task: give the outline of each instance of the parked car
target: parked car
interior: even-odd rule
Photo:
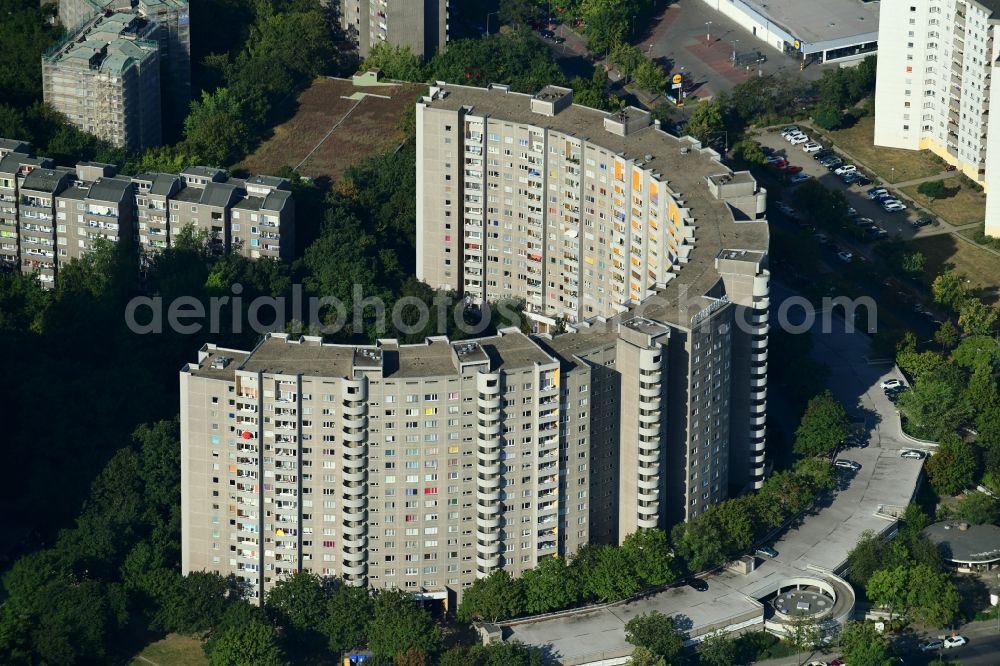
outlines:
[[[838,167],[833,171],[837,175],[841,175],[845,173],[858,170],[855,165],[847,164],[849,165],[843,165]]]
[[[698,591],[705,591],[709,589],[709,585],[704,579],[698,578],[691,578],[686,581],[688,586]]]
[[[789,163],[784,158],[780,158],[775,161],[770,163],[772,164],[770,165],[778,169],[782,169],[786,167]]]
[[[843,469],[848,469],[852,471],[858,471],[861,469],[861,465],[856,462],[844,459],[838,459],[834,461],[834,466]]]
[[[883,207],[885,211],[891,213],[904,211],[908,207],[897,200],[885,203],[883,203]]]
[[[929,217],[921,217],[910,224],[914,229],[918,229],[922,227],[932,225],[936,221]]]
[[[861,174],[855,179],[852,184],[860,186],[866,186],[871,184],[872,180],[865,175]]]
[[[964,645],[968,642],[966,638],[960,635],[951,636],[944,639],[943,644],[945,648],[952,648],[959,647]]]
[[[851,434],[844,439],[842,443],[845,447],[849,447],[868,448],[868,442],[866,438],[859,434]]]
[[[925,643],[920,646],[920,650],[924,652],[930,652],[938,650],[944,647],[944,642],[941,640],[932,640]]]
[[[945,167],[945,170],[951,172],[951,171],[955,171],[957,169],[956,165],[952,165],[950,164]]]
[[[799,173],[803,170],[801,166],[789,165],[784,170],[786,174],[790,175],[794,175]]]
[[[794,184],[798,184],[812,178],[812,176],[808,174],[804,173],[797,173],[790,178],[790,183]]]
[[[810,142],[802,145],[802,150],[807,153],[812,153],[820,151],[822,148],[821,144]]]
[[[539,30],[541,36],[547,39],[551,39],[556,36],[554,32],[550,30],[546,29]]]
[[[845,184],[850,185],[854,184],[858,180],[864,175],[856,171],[850,171],[841,175],[841,179]]]
[[[880,388],[884,389],[893,389],[905,387],[904,382],[897,378],[893,378],[891,379],[885,380],[880,383]]]
[[[834,151],[830,149],[824,149],[817,152],[813,155],[814,160],[818,161],[835,155]]]
[[[798,130],[794,130],[796,131],[784,132],[783,131],[782,136],[785,140],[789,140],[794,137],[803,136],[807,136],[802,132]]]
[[[789,141],[792,145],[799,145],[805,143],[809,141],[809,136],[802,134],[801,135],[797,135],[790,138]]]
[[[848,251],[841,251],[837,253],[837,257],[843,261],[848,263],[852,262],[853,258],[853,254]]]
[[[883,187],[875,187],[868,190],[867,193],[868,198],[873,200],[880,196],[884,194],[888,194],[888,190]]]
[[[838,158],[822,163],[828,170],[832,171],[837,168],[843,164],[843,160]]]
[[[781,129],[782,134],[796,133],[800,131],[800,128],[796,125],[790,125]]]
[[[758,556],[766,557],[770,558],[774,558],[778,557],[778,553],[773,547],[762,545],[757,548],[755,552]]]
[[[904,458],[922,460],[925,456],[924,452],[917,450],[912,449],[908,449],[900,452],[900,457]]]
[[[780,161],[784,161],[784,158],[779,155],[774,154],[767,157],[766,160],[767,163],[772,165]]]
[[[864,217],[856,217],[853,221],[856,226],[861,227],[866,227],[870,226],[874,224],[874,220],[870,218]]]

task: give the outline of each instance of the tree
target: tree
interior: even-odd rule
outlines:
[[[890,622],[896,612],[905,611],[911,585],[910,568],[904,565],[892,568],[881,569],[874,572],[868,581],[865,592],[871,601],[888,611]]]
[[[766,156],[761,148],[760,144],[751,139],[743,139],[733,145],[732,153],[735,160],[743,162],[749,165],[763,165],[766,161]]]
[[[276,630],[259,617],[254,617],[247,622],[228,626],[213,642],[208,657],[210,666],[283,666],[287,663],[280,648]]]
[[[862,666],[890,666],[894,661],[890,654],[888,642],[883,634],[876,630],[874,623],[861,621],[846,621],[840,636],[840,644],[845,653],[847,663]]]
[[[824,129],[831,130],[836,130],[841,128],[843,124],[843,113],[839,108],[825,103],[814,112],[813,119],[816,125]]]
[[[973,524],[995,524],[1000,518],[1000,503],[994,498],[984,493],[978,492],[969,492],[958,507],[958,514],[961,519]]]
[[[702,571],[717,566],[725,561],[724,537],[718,523],[714,518],[714,514],[707,512],[686,523],[680,523],[674,527],[672,534],[672,540],[676,547],[677,553],[684,561],[689,569],[693,571]]]
[[[626,537],[622,544],[621,548],[629,562],[630,568],[639,580],[641,586],[645,588],[661,586],[673,580],[676,575],[672,565],[672,557],[669,543],[665,532],[658,529],[640,529]]]
[[[902,255],[901,259],[900,268],[904,273],[912,275],[919,275],[923,274],[924,269],[926,262],[926,258],[922,252],[916,251],[917,252],[906,253]]]
[[[698,644],[697,651],[702,664],[709,666],[730,666],[737,663],[738,644],[726,631],[719,630],[708,635]]]
[[[630,666],[668,666],[666,659],[662,656],[658,655],[651,650],[641,646],[634,649],[627,663]]]
[[[627,0],[580,0],[580,14],[586,25],[585,33],[588,49],[597,53],[610,53],[616,46],[624,41],[629,29],[630,18],[623,6]]]
[[[791,646],[799,653],[808,652],[816,648],[819,643],[820,637],[820,631],[814,616],[808,615],[798,610],[792,617],[786,639]]]
[[[874,573],[883,568],[905,564],[905,557],[900,557],[893,549],[890,543],[881,536],[869,530],[861,534],[857,543],[848,555],[848,580],[857,587],[864,588]]]
[[[518,641],[497,642],[486,645],[457,645],[445,652],[439,662],[439,666],[543,666],[543,657],[541,651],[536,648],[526,646]]]
[[[971,417],[971,405],[966,404],[961,390],[952,383],[944,380],[923,379],[919,381],[910,389],[900,395],[897,404],[900,411],[906,418],[908,430],[917,436],[934,439],[939,439],[953,432]]]
[[[495,622],[516,617],[524,612],[524,593],[522,581],[513,579],[505,569],[496,569],[486,577],[477,580],[465,590],[456,616],[460,621],[467,622],[477,619]]]
[[[540,560],[537,566],[524,572],[522,577],[525,594],[525,611],[535,614],[569,608],[580,602],[582,595],[578,573],[574,568],[568,566],[565,559],[558,557],[548,557]]]
[[[958,342],[959,338],[958,330],[950,319],[945,319],[939,326],[934,335],[934,340],[941,345],[944,350],[953,349]]]
[[[849,419],[843,405],[836,400],[829,390],[809,401],[796,433],[793,449],[802,456],[829,455],[849,433]]]
[[[347,652],[364,646],[367,640],[366,625],[373,612],[373,601],[366,589],[340,583],[330,593],[326,603],[325,622],[318,628],[326,638],[329,650],[335,654]]]
[[[994,332],[998,316],[997,309],[976,298],[969,298],[960,306],[958,322],[960,327],[969,335],[987,336]]]
[[[710,145],[717,142],[724,137],[726,128],[723,118],[723,113],[721,105],[717,100],[707,101],[698,104],[685,125],[685,133],[698,139],[703,145]]]
[[[440,629],[434,623],[429,613],[423,609],[411,595],[396,589],[389,589],[379,593],[375,600],[373,613],[367,628],[369,650],[377,656],[390,658],[411,648],[418,648],[431,655],[435,655],[440,650],[442,638]]]
[[[608,78],[607,72],[601,67],[596,67],[590,80],[580,77],[576,77],[571,81],[570,86],[574,91],[574,103],[601,110],[609,111],[623,108],[623,102],[616,96],[607,94]]]
[[[228,166],[244,156],[250,145],[251,131],[245,120],[246,111],[243,105],[228,88],[220,88],[213,93],[203,92],[201,100],[192,103],[191,111],[184,123],[185,142],[189,149],[200,156],[211,165]]]
[[[397,655],[394,661],[394,666],[430,666],[430,662],[426,653],[418,648],[413,647]]]
[[[945,197],[947,194],[947,189],[942,180],[933,180],[920,183],[917,188],[917,192],[932,200],[934,200]]]
[[[953,495],[972,485],[975,477],[977,466],[976,457],[971,445],[965,442],[956,435],[951,434],[941,439],[937,453],[929,458],[924,466],[929,480],[936,492],[946,495]]]
[[[654,654],[665,659],[668,663],[673,661],[683,650],[685,638],[684,633],[678,629],[673,618],[656,611],[651,611],[630,619],[625,625],[626,639],[632,645],[649,649]]]
[[[540,16],[540,8],[538,3],[534,0],[500,0],[499,7],[499,18],[501,22],[512,25],[519,26],[531,26]]]
[[[918,565],[911,570],[911,582],[907,604],[914,619],[927,625],[937,627],[945,627],[952,623],[959,612],[961,597],[949,573],[935,571],[925,565]]]
[[[935,302],[951,309],[956,312],[970,295],[967,280],[964,276],[953,271],[947,271],[936,276],[932,284],[932,293]]]
[[[426,80],[426,74],[419,57],[414,54],[409,46],[392,45],[382,42],[374,46],[361,66],[362,70],[378,69],[385,78],[404,81],[419,82]]]
[[[609,59],[612,64],[624,77],[628,78],[632,77],[643,63],[648,62],[641,50],[635,46],[627,43],[619,43],[610,53]]]
[[[634,78],[636,83],[639,87],[654,93],[662,93],[666,86],[667,82],[667,77],[662,68],[657,64],[644,57],[636,69]]]
[[[327,621],[327,595],[321,577],[308,572],[299,572],[291,576],[280,580],[268,593],[265,600],[265,608],[269,616],[286,631],[287,644],[297,652],[301,651],[307,654],[319,650],[327,642],[319,630]]]
[[[609,545],[591,545],[581,549],[573,563],[580,573],[581,584],[587,596],[598,601],[616,601],[630,597],[640,590],[640,583],[632,573],[628,558],[620,548]]]

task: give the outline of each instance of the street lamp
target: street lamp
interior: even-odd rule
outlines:
[[[711,38],[710,37],[710,27],[713,22],[711,21],[706,21],[706,42],[709,43]]]
[[[489,34],[490,17],[494,15],[497,15],[501,12],[497,11],[493,11],[495,12],[491,12],[486,15],[486,36],[489,36],[490,32]]]
[[[733,43],[733,54],[732,58],[735,65],[736,62],[737,54],[737,48],[739,40],[735,39],[732,43]]]
[[[891,175],[890,182],[894,183],[895,182],[894,175],[895,167],[891,167]]]
[[[632,25],[631,35],[634,40],[635,37],[635,22],[636,16],[634,15],[631,17]]]

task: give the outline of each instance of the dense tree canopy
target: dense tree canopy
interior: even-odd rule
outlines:
[[[831,392],[827,391],[809,401],[796,433],[794,447],[795,453],[805,456],[830,455],[849,433],[849,419],[843,405],[836,400]]]

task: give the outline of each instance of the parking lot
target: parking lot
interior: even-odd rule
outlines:
[[[909,240],[939,233],[949,233],[951,228],[941,223],[914,229],[911,223],[926,215],[907,203],[908,209],[895,213],[887,213],[878,202],[869,199],[865,191],[876,186],[883,186],[892,193],[894,188],[886,186],[860,166],[856,165],[873,183],[862,186],[845,184],[841,177],[825,167],[814,158],[815,153],[807,153],[802,150],[802,145],[792,145],[781,136],[780,128],[771,128],[758,137],[760,144],[774,155],[782,157],[792,165],[802,167],[802,173],[807,174],[829,189],[843,191],[849,206],[854,208],[861,217],[868,218],[887,232],[888,237],[898,236],[904,240]],[[802,131],[817,143],[823,143],[804,126]],[[870,246],[857,248],[867,256]],[[786,198],[790,204],[793,190],[789,188]],[[844,166],[852,163],[844,158]],[[781,175],[777,169],[773,169],[775,175]]]

